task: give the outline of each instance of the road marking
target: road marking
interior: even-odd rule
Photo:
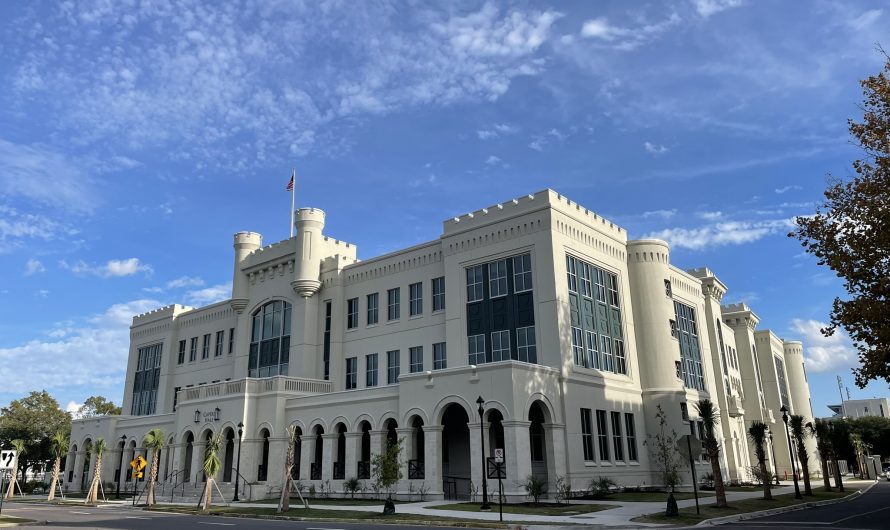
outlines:
[[[152,518],[148,517],[132,516],[126,516],[123,518],[128,519],[149,520]]]
[[[343,530],[345,529],[329,528],[321,528],[307,527],[306,530]]]
[[[233,526],[236,524],[234,523],[230,523],[210,522],[206,522],[198,521],[199,524],[213,525],[222,526]]]
[[[93,514],[89,512],[71,511],[68,513],[83,515],[93,515]]]
[[[851,519],[864,516],[882,511],[890,509],[890,507],[886,507],[878,509],[867,512],[855,514],[850,516],[833,521],[832,524],[839,523]]]

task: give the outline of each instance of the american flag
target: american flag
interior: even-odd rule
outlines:
[[[292,173],[292,175],[289,182],[286,187],[286,191],[293,191],[295,182],[295,174]]]

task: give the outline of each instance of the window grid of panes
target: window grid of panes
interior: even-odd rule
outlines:
[[[417,346],[409,348],[409,373],[417,373],[423,371],[423,346]]]
[[[447,368],[447,362],[446,343],[442,342],[433,344],[433,370],[439,370]]]
[[[266,304],[255,312],[253,316],[251,339],[248,360],[248,377],[268,377],[278,375],[287,375],[288,371],[291,324],[291,304],[284,301],[274,301]]]
[[[345,388],[348,390],[357,388],[357,357],[351,357],[346,359],[346,371]]]
[[[389,321],[398,320],[400,317],[400,288],[395,288],[387,290],[387,318]]]
[[[599,455],[601,460],[610,460],[609,453],[610,455],[608,437],[607,416],[606,411],[602,410],[596,410],[597,435]]]
[[[519,361],[531,363],[537,363],[535,330],[534,326],[526,326],[528,327],[517,328],[516,332],[517,340],[517,352]]]
[[[483,300],[484,298],[484,265],[479,265],[477,266],[466,268],[467,282],[467,302],[470,303]]]
[[[398,350],[387,351],[387,384],[390,385],[398,383],[400,371],[400,351]]]
[[[481,334],[468,337],[469,365],[477,365],[485,362],[485,335]]]
[[[208,333],[203,336],[202,348],[201,359],[209,359],[209,351],[211,338],[211,334]]]
[[[192,337],[190,340],[189,358],[189,362],[192,362],[196,360],[198,339],[197,337]]]
[[[378,353],[366,355],[366,387],[376,387],[378,384]]]
[[[634,414],[630,413],[624,413],[625,423],[625,433],[627,442],[628,460],[631,461],[638,461],[637,449],[636,432],[634,418]]]
[[[492,361],[495,362],[507,360],[510,360],[510,333],[507,329],[502,331],[496,331],[491,333],[492,349]]]
[[[574,363],[578,366],[627,375],[627,362],[622,330],[620,300],[617,275],[609,272],[570,255],[566,255],[567,280],[570,297],[578,297],[573,310],[579,313],[572,322],[572,343]],[[597,329],[596,318],[592,315],[581,316],[582,308],[590,308],[582,311],[594,311],[598,303],[608,315],[609,325]],[[586,317],[592,323],[581,326],[581,321]]]
[[[162,343],[138,348],[136,371],[134,375],[133,398],[131,406],[131,415],[150,415],[155,413],[158,386],[162,353]]]
[[[352,298],[347,300],[347,308],[346,329],[354,329],[358,327],[358,315],[359,307],[358,298]]]
[[[215,347],[214,356],[217,357],[222,356],[223,352],[225,332],[224,330],[220,331],[217,331],[215,341]]]
[[[778,357],[774,356],[774,360],[780,394],[781,401],[784,406],[789,407],[788,391],[783,360]]]
[[[622,436],[622,422],[621,413],[613,411],[611,413],[611,432],[613,440],[614,460],[624,460],[624,452]]]
[[[591,409],[581,408],[581,421],[582,443],[584,459],[586,461],[591,461],[595,460],[592,418],[592,413]]]
[[[433,312],[445,310],[445,277],[439,277],[437,278],[433,278],[431,282],[432,298],[432,310]]]
[[[698,339],[695,312],[693,308],[674,300],[675,312],[677,323],[681,357],[681,369],[685,387],[705,390],[704,378]]]
[[[185,360],[186,340],[179,340],[179,347],[177,361],[178,364],[183,364]]]
[[[374,325],[378,323],[378,309],[379,297],[378,293],[372,293],[367,295],[367,308],[366,325]]]
[[[514,291],[516,293],[529,291],[533,289],[531,259],[530,254],[524,254],[512,258],[513,262],[514,280]]]
[[[409,284],[409,316],[417,316],[422,314],[423,310],[423,297],[422,290],[423,284],[419,282],[417,283]]]
[[[488,264],[489,280],[489,297],[494,298],[508,295],[507,282],[507,264],[506,260],[500,260]]]

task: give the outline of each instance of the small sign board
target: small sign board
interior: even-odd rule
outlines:
[[[130,462],[130,466],[138,473],[145,469],[147,463],[146,459],[142,456],[138,455]]]
[[[500,448],[496,448],[494,451],[494,459],[496,463],[504,463],[504,449]]]
[[[12,469],[15,462],[17,453],[16,450],[0,450],[0,470]]]
[[[487,478],[492,479],[506,479],[506,464],[502,462],[496,462],[494,457],[489,457],[487,460]]]

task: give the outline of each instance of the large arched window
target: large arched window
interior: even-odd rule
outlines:
[[[266,377],[278,375],[287,375],[288,370],[291,323],[291,304],[285,301],[274,301],[266,304],[254,312],[253,317],[248,372],[248,377]]]

